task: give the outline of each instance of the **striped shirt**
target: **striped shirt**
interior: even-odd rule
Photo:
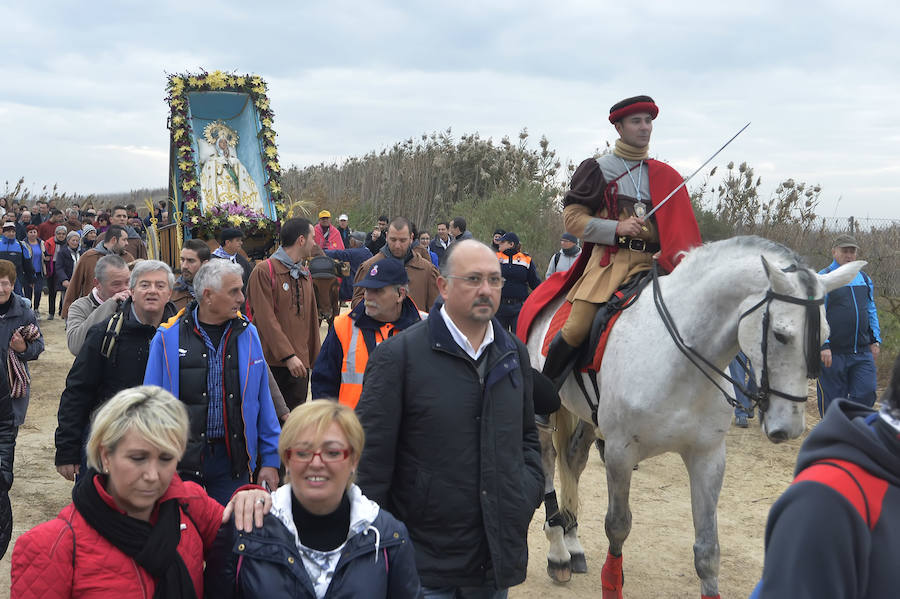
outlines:
[[[194,320],[208,350],[208,362],[207,385],[209,399],[207,417],[207,438],[211,440],[222,439],[226,436],[224,417],[224,360],[221,358],[231,325],[229,320],[218,343],[218,347],[213,346],[211,339],[198,319],[198,311],[195,306],[193,316]]]

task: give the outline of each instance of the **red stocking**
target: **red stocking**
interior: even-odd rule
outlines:
[[[602,599],[623,599],[622,593],[623,581],[622,556],[617,557],[608,552],[607,558],[601,570]]]
[[[701,599],[720,599],[720,594],[718,594],[714,596],[701,595]]]

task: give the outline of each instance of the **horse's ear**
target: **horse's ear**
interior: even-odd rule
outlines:
[[[763,267],[771,287],[774,292],[785,295],[790,295],[793,289],[792,285],[783,271],[772,265],[764,256],[760,255]]]
[[[858,260],[844,265],[828,273],[817,275],[826,288],[826,293],[845,285],[854,279],[858,273],[867,263],[866,261]]]

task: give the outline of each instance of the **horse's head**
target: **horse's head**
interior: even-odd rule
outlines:
[[[806,267],[794,265],[779,269],[762,256],[763,267],[770,286],[761,300],[758,296],[749,297],[742,305],[742,316],[739,324],[738,339],[742,351],[750,358],[760,392],[760,407],[763,431],[772,442],[778,442],[798,437],[805,429],[805,406],[809,378],[817,378],[820,368],[820,344],[829,336],[823,302],[825,294],[851,281],[866,262],[860,261],[853,262],[824,275],[819,275]]]

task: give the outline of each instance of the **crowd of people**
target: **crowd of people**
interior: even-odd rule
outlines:
[[[621,136],[612,154],[579,165],[563,205],[566,228],[543,276],[567,288],[572,314],[552,343],[543,373],[532,368],[526,347],[515,335],[521,306],[543,280],[517,232],[497,228],[487,244],[475,239],[463,216],[435,223],[433,235],[402,216],[381,215],[372,231],[353,231],[345,213],[332,225],[330,210],[281,222],[278,250],[253,265],[242,251],[243,230],[222,229],[217,246],[191,238],[181,247],[179,277],[167,263],[149,259],[141,233],[145,224],[130,206],[97,213],[92,206],[6,205],[0,245],[0,355],[7,366],[0,380],[0,492],[10,490],[16,429],[25,421],[30,387],[29,364],[45,349],[38,318],[44,290],[49,298],[48,318],[65,317],[67,347],[75,357],[59,401],[54,458],[58,474],[74,482],[72,502],[56,518],[18,537],[12,559],[12,597],[76,596],[237,597],[406,597],[501,599],[526,577],[528,527],[545,494],[537,422],[560,406],[554,383],[570,364],[597,309],[621,283],[658,261],[667,272],[677,267],[682,251],[700,243],[696,222],[679,196],[665,217],[643,218],[658,192],[656,181],[675,172],[646,157],[649,133],[659,110],[649,97],[639,95],[612,106],[609,119]],[[869,365],[881,341],[870,278],[864,276],[825,299],[832,336],[822,349],[821,410],[838,397],[798,462],[798,477],[831,456],[879,492],[880,520],[833,495],[815,503],[824,491],[797,484],[774,506],[767,533],[767,560],[759,596],[784,596],[785,569],[802,558],[813,569],[818,555],[840,559],[819,542],[804,542],[804,531],[842,518],[855,543],[846,556],[859,569],[858,577],[833,583],[849,591],[865,587],[859,577],[884,590],[890,566],[869,554],[873,543],[900,543],[888,530],[896,518],[887,506],[900,491],[900,399],[897,376],[877,413]],[[321,254],[350,265],[339,292],[347,307],[322,339],[309,261]],[[835,241],[835,266],[856,258],[857,241],[845,236]],[[827,451],[835,444],[867,447],[868,461],[852,450]],[[755,376],[746,360],[740,362],[745,383]],[[833,480],[808,475],[806,480],[834,488]],[[169,218],[161,204],[155,214],[160,223]]]

